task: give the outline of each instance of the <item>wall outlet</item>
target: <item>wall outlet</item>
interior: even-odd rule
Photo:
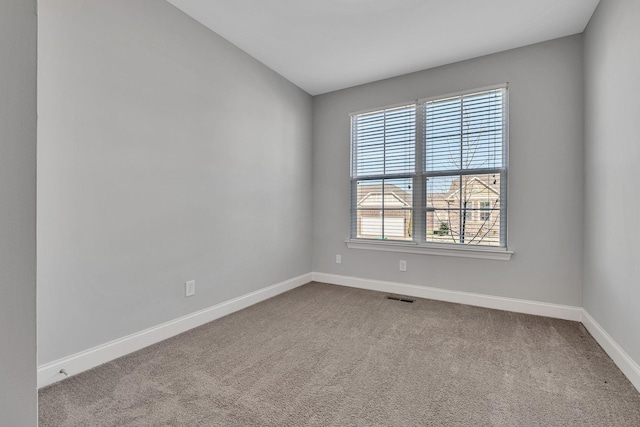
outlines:
[[[405,260],[400,260],[399,263],[399,267],[400,271],[407,271],[407,261]]]
[[[195,280],[190,280],[192,281],[187,281],[185,284],[185,296],[187,297],[195,295]]]
[[[335,258],[335,262],[338,264],[341,264],[341,255],[337,254]]]

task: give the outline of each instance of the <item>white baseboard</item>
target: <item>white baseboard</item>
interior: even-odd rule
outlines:
[[[582,322],[588,331],[607,353],[635,387],[640,392],[640,367],[590,315],[586,310],[580,307],[562,305],[434,288],[400,283],[389,282],[323,273],[315,272],[299,276],[159,325],[49,363],[39,366],[37,371],[38,389],[66,378],[59,370],[63,369],[71,376],[100,365],[242,309],[312,281],[390,293],[470,305]]]
[[[312,277],[314,281],[357,288],[410,296],[482,307],[514,312],[543,316],[581,322],[583,309],[579,307],[524,300],[442,289],[401,283],[389,282],[323,273],[313,272]]]
[[[582,322],[585,327],[594,338],[611,358],[618,367],[640,393],[640,365],[633,360],[586,310],[583,308],[583,317]]]
[[[166,339],[191,329],[245,308],[307,283],[311,281],[312,274],[308,273],[259,290],[173,320],[98,346],[64,358],[39,366],[37,372],[38,389],[66,378],[66,376],[59,371],[63,368],[69,377]]]

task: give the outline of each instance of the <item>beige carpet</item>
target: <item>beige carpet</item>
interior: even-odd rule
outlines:
[[[579,323],[420,299],[412,303],[388,300],[385,294],[316,283],[312,283],[71,378],[40,391],[40,426],[490,426],[640,426],[640,395]]]

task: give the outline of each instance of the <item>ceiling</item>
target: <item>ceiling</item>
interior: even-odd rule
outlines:
[[[582,32],[600,0],[167,0],[174,5],[312,95],[319,94],[548,40]]]

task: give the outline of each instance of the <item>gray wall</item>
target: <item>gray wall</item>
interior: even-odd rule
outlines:
[[[585,232],[584,306],[595,319],[636,362],[640,364],[640,311],[637,306],[640,301],[640,200],[638,189],[640,178],[640,61],[639,49],[640,43],[640,3],[636,0],[602,0],[585,32],[585,116],[586,132],[585,167],[586,175]]]
[[[640,102],[628,94],[640,93],[640,66],[635,52],[640,36],[633,19],[640,14],[640,4],[632,0],[603,0],[585,34],[584,57],[582,35],[569,37],[331,93],[313,99],[299,89],[163,1],[54,0],[40,3],[38,250],[39,363],[45,363],[310,271],[338,274],[585,307],[635,360],[640,360],[640,346],[634,326],[640,323],[634,302],[640,300],[638,259],[639,205],[633,184],[637,173]],[[516,252],[509,262],[346,249],[349,230],[349,112],[505,82],[510,83],[509,247]],[[1,411],[35,418],[34,229],[35,84],[35,6],[29,2],[11,0],[0,8],[2,56],[16,59],[2,64],[0,189],[8,207],[0,218],[3,289],[1,339],[15,345],[2,347],[2,359],[16,366],[1,373]],[[197,280],[197,296],[184,299],[184,280]],[[399,259],[408,259],[408,272],[398,272]],[[343,264],[334,264],[335,254],[343,254]]]
[[[311,215],[311,97],[295,86],[164,1],[53,0],[39,3],[39,49],[38,260],[39,364],[46,363],[311,271],[310,231]],[[196,297],[184,298],[184,282],[195,278],[197,285]]]
[[[314,222],[313,249],[314,271],[540,301],[581,306],[583,206],[583,114],[582,37],[577,35],[335,92],[314,98],[313,200]],[[508,213],[509,248],[516,252],[510,262],[346,249],[345,240],[349,234],[349,113],[355,111],[491,85],[504,82],[510,83],[510,159]],[[401,258],[408,260],[408,272],[399,272],[398,262]],[[342,264],[335,264],[335,254],[342,254]]]
[[[36,42],[37,24],[35,0],[3,0],[0,4],[0,288],[0,424],[8,426],[35,426],[37,417],[36,370]]]

